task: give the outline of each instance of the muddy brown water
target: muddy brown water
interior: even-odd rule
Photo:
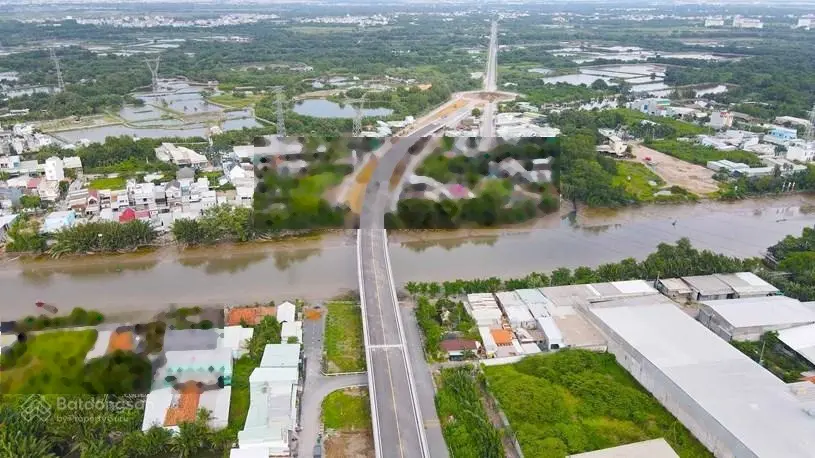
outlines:
[[[44,301],[65,310],[80,306],[110,313],[162,310],[172,305],[191,306],[235,305],[295,298],[318,301],[357,288],[355,236],[351,231],[323,235],[319,240],[249,244],[181,250],[172,246],[148,253],[108,256],[81,256],[54,260],[0,259],[0,320],[11,320],[37,312],[35,301]],[[725,203],[715,202],[681,206],[653,206],[615,210],[581,210],[575,214],[566,210],[528,225],[505,229],[444,232],[424,231],[392,234],[390,252],[396,283],[494,276],[508,277],[524,275],[532,271],[550,271],[559,267],[594,266],[628,257],[643,258],[661,243],[688,237],[697,248],[705,248],[733,256],[756,256],[781,238],[815,225],[815,197],[790,196],[782,198]]]

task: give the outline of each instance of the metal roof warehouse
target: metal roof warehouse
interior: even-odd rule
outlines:
[[[786,384],[685,313],[663,295],[615,301],[591,308],[590,315],[609,337],[608,349],[627,370],[692,432],[714,455],[722,457],[775,457],[794,458],[815,457],[815,406],[794,396]]]

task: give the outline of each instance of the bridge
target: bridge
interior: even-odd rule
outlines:
[[[394,138],[388,148],[384,148],[372,177],[366,187],[357,234],[357,262],[373,432],[376,457],[423,458],[446,458],[448,453],[440,428],[433,401],[434,391],[426,367],[418,368],[412,364],[411,351],[423,351],[419,348],[408,348],[405,330],[399,308],[389,254],[384,219],[391,200],[390,181],[396,167],[409,153],[410,148],[421,138],[435,133],[449,123],[449,118],[416,125],[407,136]],[[484,91],[496,92],[497,23],[492,22]],[[495,102],[489,101],[482,120],[482,133],[491,139],[494,135],[494,122]],[[461,114],[457,112],[451,118],[459,118]],[[424,373],[414,374],[420,368]]]

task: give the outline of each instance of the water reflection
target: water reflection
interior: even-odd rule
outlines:
[[[444,249],[446,251],[451,251],[465,245],[482,246],[493,246],[499,239],[499,235],[482,235],[474,237],[468,239],[457,237],[455,232],[450,233],[451,238],[447,238],[419,240],[402,242],[400,246],[408,249],[413,252],[420,253],[430,248],[437,247]]]
[[[135,260],[131,258],[124,258],[122,263],[107,259],[102,262],[95,262],[91,261],[87,263],[72,261],[64,266],[56,265],[44,265],[48,260],[25,260],[20,262],[24,265],[19,274],[25,281],[37,284],[47,284],[58,275],[64,275],[75,278],[91,279],[117,276],[125,272],[146,272],[155,268],[160,260],[154,259]]]
[[[246,270],[252,265],[263,261],[268,257],[268,253],[262,251],[253,253],[229,254],[225,256],[198,257],[186,258],[183,257],[178,260],[179,264],[185,267],[198,269],[202,268],[205,273],[209,275],[216,275],[224,273],[235,274]]]

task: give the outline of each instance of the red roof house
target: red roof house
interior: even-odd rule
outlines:
[[[133,209],[128,207],[123,211],[120,213],[119,217],[119,221],[120,223],[124,223],[135,220],[136,218],[136,213]]]

